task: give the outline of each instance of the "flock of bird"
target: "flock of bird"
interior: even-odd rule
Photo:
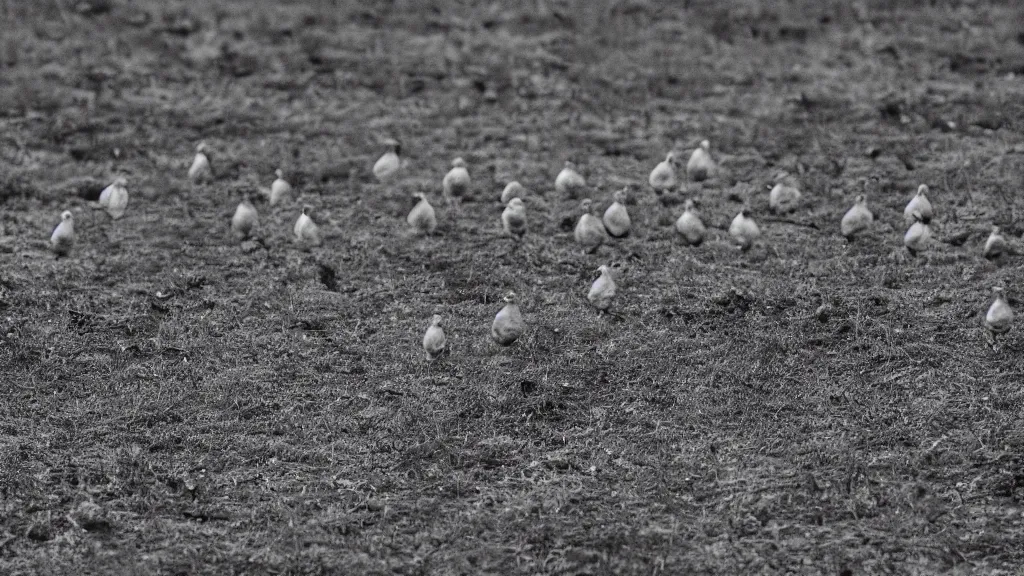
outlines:
[[[574,240],[589,254],[613,237],[620,238],[629,234],[632,224],[626,205],[626,189],[613,193],[613,202],[600,217],[593,213],[591,198],[582,198],[580,205],[581,214],[574,229]],[[905,208],[904,217],[909,225],[902,240],[911,255],[927,250],[931,240],[930,222],[935,212],[927,196],[928,187],[922,183]],[[518,181],[512,181],[501,191],[500,200],[504,207],[500,220],[504,233],[520,240],[527,232],[526,190]],[[494,317],[490,336],[499,346],[509,346],[521,337],[526,328],[513,291],[504,296],[505,305]],[[1014,319],[1014,314],[1001,287],[995,287],[984,321],[992,346],[998,346],[997,337],[1009,331]],[[443,198],[457,212],[459,199],[469,193],[471,180],[466,161],[457,157],[442,181]],[[700,246],[707,234],[707,229],[696,210],[693,200],[687,200],[674,226],[681,240],[688,246]],[[840,221],[840,233],[849,241],[869,229],[874,219],[864,195],[859,195]],[[587,295],[589,303],[601,313],[608,312],[616,295],[616,284],[609,266],[603,264]],[[731,222],[727,234],[741,250],[750,250],[762,236],[759,227],[744,206]],[[99,196],[97,207],[104,209],[115,220],[124,216],[128,205],[127,181],[119,176]],[[416,233],[433,234],[438,226],[436,212],[424,193],[415,193],[417,202],[408,214],[407,223]],[[705,140],[694,150],[685,166],[686,179],[701,182],[711,177],[717,168],[711,154],[709,141]],[[802,196],[798,187],[780,178],[769,192],[769,207],[774,213],[783,214],[797,210]],[[669,152],[664,160],[655,166],[648,178],[649,185],[659,194],[677,188],[678,161],[675,152]],[[73,212],[64,211],[50,238],[52,251],[59,257],[69,255],[75,243]],[[373,164],[372,172],[379,181],[388,182],[401,171],[400,144],[391,138],[385,141],[388,150]],[[249,200],[243,200],[237,207],[230,224],[233,234],[240,239],[249,238],[258,227],[258,212]],[[294,241],[305,249],[322,244],[322,238],[318,226],[308,213],[311,207],[306,205],[293,226]],[[585,193],[587,183],[572,163],[567,161],[553,183],[558,194],[576,198]],[[435,359],[446,350],[447,342],[441,316],[434,314],[423,338],[423,348],[429,361]],[[187,175],[195,184],[210,179],[212,174],[205,143],[200,143]],[[272,207],[293,192],[279,168],[271,187],[261,192]],[[1007,251],[1007,241],[994,225],[982,251],[986,258],[996,258]]]

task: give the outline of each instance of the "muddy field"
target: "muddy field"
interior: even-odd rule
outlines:
[[[1010,303],[1024,311],[1024,274],[1019,250],[992,262],[980,254],[992,223],[1001,225],[1016,249],[1024,228],[1024,7],[1008,2],[532,0],[513,10],[485,1],[302,2],[61,0],[35,3],[7,0],[0,7],[0,563],[2,574],[1020,574],[1024,554],[1024,332],[1013,328],[999,349],[988,346],[982,321],[994,285],[1006,286]],[[602,211],[614,191],[629,186],[634,229],[630,237],[585,255],[571,239],[579,201],[555,193],[553,182],[565,159],[576,161]],[[688,152],[706,137],[722,169],[714,178],[655,197],[646,176],[671,148]],[[929,185],[935,210],[933,249],[913,258],[902,248],[903,208],[921,182]],[[501,234],[499,192],[513,178],[526,186],[529,232],[521,245]],[[528,331],[509,349],[489,341],[490,323],[509,289],[518,293]],[[768,212],[768,185],[780,170],[795,176],[805,194],[800,210],[784,218]],[[467,159],[474,189],[456,215],[441,199],[441,179],[456,155]],[[584,298],[600,264],[614,265],[620,289],[614,315],[597,315]],[[671,226],[687,198],[697,199],[712,236],[701,247],[685,247]],[[730,244],[725,228],[745,202],[764,233],[762,245],[743,253]],[[877,218],[869,234],[850,243],[839,235],[839,218],[862,192]],[[437,235],[415,237],[405,222],[412,192],[426,192],[440,215]],[[402,141],[405,164],[398,180],[380,185],[370,170],[389,136]],[[132,199],[118,222],[92,207],[100,189],[125,174]],[[240,243],[227,226],[237,203],[250,195],[261,218],[257,240]],[[432,314],[443,314],[451,353],[428,365],[419,343]],[[47,239],[65,209],[74,213],[78,241],[69,258],[55,259]],[[290,239],[303,203],[326,235],[323,246],[304,253]],[[198,141],[208,144],[215,180],[194,186],[185,176]],[[280,166],[296,191],[273,208],[258,195]]]

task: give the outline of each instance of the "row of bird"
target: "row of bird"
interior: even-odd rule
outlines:
[[[594,214],[592,200],[584,197],[580,204],[581,213],[574,230],[574,240],[589,254],[613,237],[621,238],[629,234],[632,224],[626,205],[626,190],[618,190],[601,217]],[[935,211],[927,196],[928,187],[922,183],[904,209],[904,217],[910,223],[902,241],[909,252],[915,254],[927,249],[931,239],[930,223]],[[505,234],[521,239],[527,231],[526,190],[518,181],[507,184],[499,197],[504,207],[500,221]],[[496,343],[506,346],[516,341],[523,331],[523,320],[512,292],[506,295],[506,305],[495,317],[491,333]],[[456,158],[442,180],[442,190],[445,202],[456,209],[460,200],[471,190],[471,180],[465,159]],[[687,199],[674,227],[685,244],[697,247],[705,240],[707,230],[692,201]],[[840,220],[840,233],[850,240],[869,229],[874,217],[862,194]],[[747,250],[756,244],[762,233],[744,206],[731,222],[727,233],[740,249]],[[119,177],[101,192],[97,206],[107,211],[111,218],[118,219],[125,214],[128,203],[127,181]],[[1007,331],[1013,320],[1013,313],[1002,290],[998,288],[984,321],[992,338]],[[780,178],[769,192],[769,209],[778,214],[790,213],[799,206],[802,196],[798,187]],[[705,139],[691,154],[685,168],[687,179],[701,181],[713,176],[718,169],[711,155],[709,142]],[[433,234],[438,226],[436,212],[424,193],[415,193],[417,202],[408,214],[407,223],[418,233]],[[588,293],[588,299],[597,310],[607,312],[615,295],[616,286],[609,267],[601,266],[598,270],[600,274]],[[650,172],[649,184],[659,195],[678,186],[676,153],[671,152]],[[259,226],[258,212],[249,200],[242,200],[231,217],[231,230],[238,239],[248,239]],[[388,150],[373,164],[373,175],[382,182],[391,181],[401,170],[400,143],[390,139],[384,142]],[[74,245],[74,220],[71,211],[64,211],[51,236],[51,247],[58,256],[67,256]],[[322,245],[322,238],[318,226],[308,213],[311,207],[306,205],[293,226],[294,240],[304,248]],[[566,163],[555,179],[555,191],[575,199],[585,193],[586,181],[571,162]],[[200,143],[188,172],[189,181],[198,183],[211,179],[212,173],[205,143]],[[434,316],[423,341],[428,357],[434,358],[444,347],[445,340],[440,317]],[[270,189],[260,190],[271,206],[278,204],[293,191],[279,168]],[[994,225],[982,251],[987,259],[997,257],[1005,252],[1007,244],[998,227]]]

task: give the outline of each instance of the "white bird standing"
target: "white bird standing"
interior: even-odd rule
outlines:
[[[397,173],[401,166],[399,155],[401,147],[399,141],[389,138],[383,142],[388,149],[375,163],[373,167],[373,173],[378,180],[383,182],[389,179]]]
[[[781,182],[777,182],[772,188],[769,194],[769,206],[773,213],[780,214],[784,214],[795,210],[799,204],[802,195],[800,191],[797,187]]]
[[[512,197],[502,213],[501,218],[502,226],[505,233],[512,235],[518,238],[522,238],[526,232],[527,226],[525,207],[523,200],[518,197]]]
[[[873,215],[867,206],[865,195],[857,195],[855,203],[844,215],[841,221],[841,232],[844,237],[851,239],[868,228],[873,221]]]
[[[503,205],[507,205],[511,199],[515,197],[522,198],[525,196],[526,189],[517,181],[513,181],[508,183],[501,193],[500,201]]]
[[[439,314],[434,314],[423,338],[423,347],[428,360],[434,360],[445,350],[446,344],[446,336],[444,331],[440,325],[442,318]]]
[[[651,172],[649,178],[649,185],[658,193],[673,189],[677,184],[677,180],[675,170],[675,156],[674,152],[670,151],[664,160],[655,166]]]
[[[510,291],[503,299],[506,304],[496,315],[491,328],[491,335],[493,340],[498,344],[502,346],[509,346],[521,336],[524,330],[524,324],[522,316],[516,301],[516,297],[515,293]]]
[[[253,232],[258,225],[259,221],[257,212],[253,205],[247,200],[243,200],[237,207],[235,212],[231,220],[231,229],[236,237],[243,240],[251,236]]]
[[[1002,255],[1006,250],[1007,245],[1005,237],[1001,233],[999,226],[993,225],[989,236],[984,246],[983,254],[986,259],[995,259]]]
[[[603,215],[602,221],[606,230],[611,236],[619,238],[627,236],[629,234],[631,226],[631,220],[625,205],[626,199],[626,189],[615,191],[613,197],[613,202],[606,210]]]
[[[563,168],[556,177],[555,182],[555,188],[557,193],[568,196],[570,198],[575,198],[584,191],[586,184],[584,178],[577,172],[574,164],[570,161],[566,161]]]
[[[112,219],[116,220],[121,218],[125,214],[128,203],[129,197],[126,185],[127,182],[125,177],[119,176],[107,187],[101,193],[99,199],[99,204],[105,209]]]
[[[283,198],[291,193],[292,189],[291,185],[283,177],[283,172],[279,167],[275,172],[276,177],[271,186],[269,200],[269,204],[273,206],[279,203]]]
[[[684,212],[677,220],[675,224],[676,231],[681,235],[685,243],[692,246],[699,246],[703,241],[706,234],[706,228],[701,219],[695,210],[695,206],[693,200],[689,199],[684,203]]]
[[[607,265],[601,265],[598,269],[600,276],[593,283],[588,293],[587,298],[593,307],[599,311],[603,312],[608,310],[616,294],[616,284],[612,275],[610,269]]]
[[[410,211],[407,217],[407,223],[415,230],[420,233],[431,235],[436,229],[437,225],[435,210],[429,202],[425,194],[418,192],[413,194],[412,197],[420,199]]]
[[[210,179],[212,173],[209,159],[206,153],[207,147],[205,142],[200,142],[196,148],[196,153],[193,162],[188,171],[188,179],[194,183]]]
[[[910,214],[913,222],[905,234],[904,239],[904,245],[913,256],[927,249],[929,245],[931,237],[931,233],[929,225],[923,222],[921,215],[916,209]]]
[[[74,219],[71,211],[64,211],[61,215],[61,221],[53,230],[50,238],[51,248],[58,258],[69,254],[75,242],[74,225]]]
[[[715,164],[710,154],[710,144],[708,140],[703,140],[698,148],[693,151],[687,165],[687,175],[690,180],[697,181],[701,181],[711,177],[715,170]]]
[[[744,208],[735,216],[730,225],[729,230],[729,234],[743,251],[749,250],[759,238],[761,234],[758,226],[754,220],[747,216],[747,209]]]
[[[443,179],[442,184],[445,201],[450,206],[456,203],[468,193],[470,188],[471,182],[466,163],[463,158],[459,157],[453,160],[452,167]]]
[[[293,231],[296,242],[305,249],[320,245],[322,240],[319,228],[307,213],[313,208],[309,205],[303,206],[302,212],[295,223]]]
[[[985,318],[985,324],[994,345],[996,344],[998,336],[1009,331],[1012,325],[1014,318],[1014,314],[1010,305],[1006,302],[1004,290],[1000,287],[993,287],[994,300],[987,311]]]
[[[929,190],[927,185],[921,183],[915,195],[907,204],[904,211],[904,217],[906,221],[912,222],[912,213],[916,211],[919,215],[918,219],[926,224],[930,222],[933,217],[933,207],[926,195]]]
[[[606,230],[602,221],[591,213],[591,208],[592,204],[590,199],[583,199],[580,206],[582,213],[574,230],[574,239],[583,247],[586,252],[591,253],[597,250],[603,242],[608,241],[608,235]]]

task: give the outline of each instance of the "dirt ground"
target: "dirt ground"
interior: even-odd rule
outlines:
[[[992,223],[1000,224],[1017,248],[1024,229],[1024,8],[1014,2],[532,0],[514,8],[481,1],[3,1],[0,38],[0,574],[1021,574],[1024,557],[1024,338],[1018,326],[993,350],[981,324],[994,285],[1006,286],[1010,303],[1024,311],[1021,251],[990,263],[980,253]],[[578,200],[555,194],[553,180],[567,158],[577,163],[602,211],[614,191],[629,186],[634,229],[629,237],[586,255],[571,240]],[[716,177],[655,197],[646,176],[671,148],[688,152],[706,137],[722,167]],[[915,258],[902,249],[903,208],[920,182],[930,185],[936,245]],[[513,178],[526,186],[529,231],[521,246],[501,234],[499,192]],[[528,328],[520,342],[501,350],[487,336],[503,292],[516,290]],[[600,264],[614,265],[620,286],[614,316],[598,316],[584,298]],[[474,189],[457,214],[442,202],[440,181],[455,156],[467,159]],[[696,199],[712,235],[701,247],[685,247],[671,227],[686,198]],[[781,170],[798,180],[805,202],[789,217],[768,213],[768,186]],[[838,220],[861,192],[877,216],[870,234],[849,243],[839,235]],[[405,222],[412,192],[426,192],[439,212],[438,234],[412,236]],[[126,174],[131,198],[126,217],[114,222],[91,204],[117,174]],[[764,233],[762,245],[741,253],[724,232],[745,202]],[[380,185],[370,171],[388,136],[402,141],[405,165],[398,180]],[[235,205],[251,195],[261,218],[257,240],[240,243],[228,231]],[[47,238],[65,208],[76,215],[77,244],[68,258],[54,260]],[[433,312],[443,314],[451,353],[428,365],[419,344]],[[325,234],[324,246],[304,253],[291,242],[292,226],[304,203]],[[199,141],[209,146],[215,181],[193,186],[185,175]],[[296,193],[274,208],[259,195],[281,167]]]

